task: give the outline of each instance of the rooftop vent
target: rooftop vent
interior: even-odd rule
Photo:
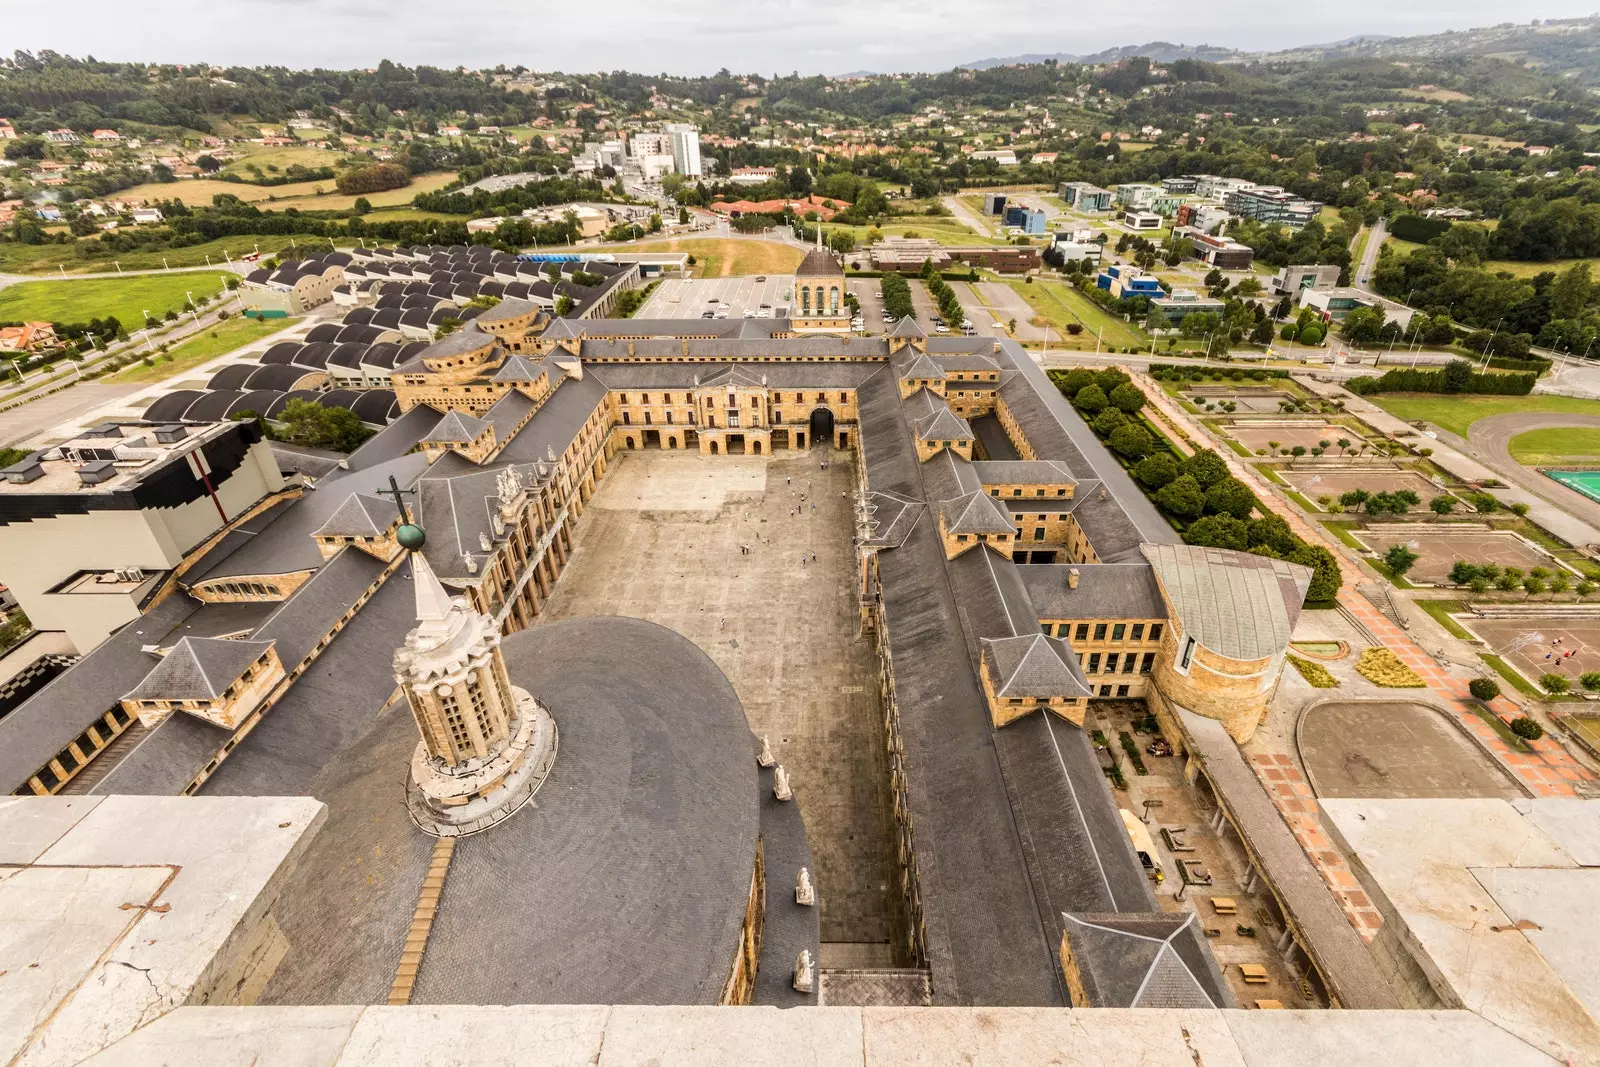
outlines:
[[[165,424],[154,428],[154,434],[157,442],[170,444],[186,437],[188,433],[187,428],[179,424]]]
[[[23,484],[34,481],[43,476],[44,470],[36,453],[0,471],[7,481],[16,484]]]
[[[109,459],[99,459],[87,463],[77,468],[77,472],[81,484],[85,486],[93,485],[105,482],[115,477],[116,471],[114,462]]]

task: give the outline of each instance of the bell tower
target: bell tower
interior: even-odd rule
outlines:
[[[547,708],[509,680],[500,647],[500,635],[492,620],[472,609],[465,597],[450,597],[417,545],[411,553],[417,624],[394,655],[394,677],[404,691],[421,736],[411,762],[406,804],[418,827],[435,836],[462,836],[483,830],[515,813],[537,791],[552,767],[558,743],[557,727]],[[424,540],[418,526],[408,540]]]

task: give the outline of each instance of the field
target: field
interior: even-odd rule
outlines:
[[[1588,264],[1592,272],[1600,273],[1600,258],[1579,258],[1577,259],[1559,259],[1541,262],[1523,261],[1504,261],[1492,260],[1483,262],[1483,269],[1492,272],[1507,271],[1521,278],[1530,278],[1544,272],[1561,272],[1572,266],[1579,264]]]
[[[121,384],[146,384],[174,376],[221,355],[300,323],[299,319],[276,319],[263,321],[236,317],[210,327],[197,336],[171,349],[166,359],[156,359],[152,367],[136,363],[110,377],[108,381]]]
[[[416,222],[429,220],[450,221],[462,221],[470,216],[455,215],[431,211],[422,211],[407,207],[401,206],[373,211],[363,216],[363,220],[368,223],[389,222]]]
[[[1468,618],[1463,621],[1499,655],[1531,680],[1536,681],[1545,673],[1557,673],[1567,678],[1573,690],[1581,689],[1578,680],[1581,674],[1600,669],[1600,626],[1592,620],[1559,618],[1498,620]]]
[[[1522,396],[1452,396],[1409,394],[1397,394],[1369,398],[1376,404],[1396,417],[1409,422],[1426,421],[1455,434],[1466,436],[1471,424],[1482,418],[1498,414],[1549,412],[1573,414],[1600,415],[1600,401],[1541,394]]]
[[[177,198],[187,205],[209,206],[216,194],[230,194],[269,210],[292,207],[302,210],[348,210],[358,197],[338,194],[333,179],[276,186],[263,186],[210,179],[195,179],[169,183],[148,183],[125,190],[120,198],[133,201]],[[435,191],[455,180],[455,172],[437,172],[416,177],[404,188],[366,194],[366,198],[375,208],[407,204],[419,193]],[[328,153],[315,153],[332,159]]]
[[[75,273],[116,273],[118,264],[125,270],[161,270],[167,266],[174,268],[225,263],[225,252],[236,260],[241,256],[253,252],[258,245],[263,256],[292,248],[290,236],[237,236],[172,250],[126,252],[111,256],[85,258],[75,255],[73,246],[0,244],[0,271],[23,274],[30,273],[58,274],[58,266],[65,268],[69,276]]]
[[[581,246],[583,252],[643,253],[648,252],[687,252],[696,258],[696,277],[726,277],[738,275],[793,274],[806,253],[798,247],[774,242],[755,240],[707,238],[669,238],[606,246]]]
[[[1410,99],[1418,99],[1436,102],[1461,102],[1470,101],[1472,97],[1454,90],[1438,89],[1425,90],[1415,89],[1400,89],[1395,91],[1395,95]]]
[[[1544,466],[1577,463],[1583,464],[1600,462],[1600,428],[1584,427],[1563,427],[1535,430],[1518,435],[1509,442],[1509,449],[1514,459],[1523,464],[1533,466]]]
[[[901,237],[909,235],[930,239],[947,246],[1000,245],[1009,244],[1006,240],[975,232],[950,216],[930,217],[923,219],[908,217],[901,221],[886,224],[876,227],[884,236]],[[867,236],[874,227],[838,225],[829,224],[827,231],[846,230],[857,239],[857,251],[851,255],[864,259]]]
[[[281,171],[296,165],[312,169],[335,166],[345,158],[344,153],[314,148],[261,148],[255,151],[249,151],[239,159],[231,161],[221,169],[223,174],[236,174],[248,181],[252,180],[253,173],[249,168],[253,165],[266,174],[275,173],[268,168],[276,168]]]
[[[1449,495],[1415,471],[1300,471],[1281,469],[1276,473],[1308,499],[1326,495],[1337,499],[1343,492],[1360,489],[1370,493],[1389,492],[1408,489],[1418,494],[1419,502],[1411,511],[1427,511],[1430,500],[1441,495]],[[1340,510],[1335,502],[1333,510]]]
[[[144,309],[159,318],[168,310],[180,311],[186,302],[186,292],[208,297],[214,296],[223,289],[222,273],[184,272],[171,274],[135,275],[123,278],[35,281],[20,283],[0,290],[0,320],[40,320],[62,322],[81,322],[91,318],[113,315],[129,330],[142,325]]]
[[[1408,256],[1420,248],[1424,247],[1421,243],[1409,241],[1394,237],[1387,237],[1384,245],[1392,250],[1393,255],[1404,257]]]
[[[1087,339],[1091,344],[1098,334],[1105,345],[1120,347],[1148,345],[1148,337],[1120,318],[1107,312],[1074,288],[1054,281],[1038,281],[1031,283],[1008,281],[1008,285],[1016,292],[1040,315],[1067,337],[1066,325],[1080,322],[1084,328],[1078,339]]]
[[[1556,559],[1508,531],[1482,530],[1466,530],[1452,531],[1446,526],[1424,533],[1413,531],[1394,532],[1379,525],[1355,532],[1359,539],[1380,554],[1395,544],[1405,544],[1421,556],[1405,576],[1414,583],[1444,584],[1454,563],[1459,560],[1480,564],[1489,563],[1518,568],[1525,572],[1534,567],[1543,567],[1552,571],[1560,569],[1569,574]]]

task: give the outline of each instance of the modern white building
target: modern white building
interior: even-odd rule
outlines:
[[[703,173],[701,161],[698,131],[697,127],[689,124],[668,124],[665,131],[671,140],[671,152],[677,172],[687,177],[700,177]]]

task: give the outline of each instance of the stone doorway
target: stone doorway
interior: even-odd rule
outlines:
[[[811,414],[809,420],[810,433],[813,445],[832,443],[834,432],[834,416],[831,410],[825,407],[817,407]]]

